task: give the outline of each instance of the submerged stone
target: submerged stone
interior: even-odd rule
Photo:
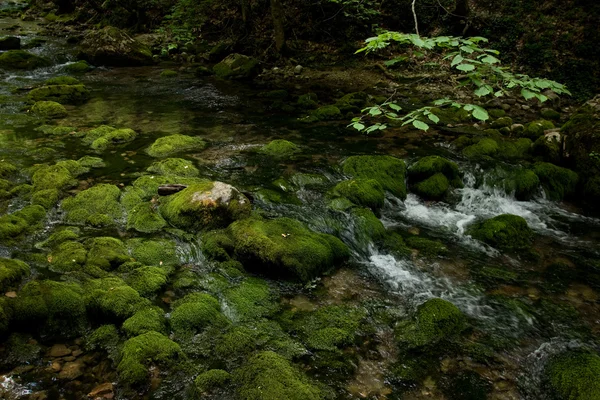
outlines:
[[[62,104],[73,104],[75,105],[83,103],[91,97],[89,91],[83,84],[69,85],[62,84],[58,85],[42,86],[31,90],[27,96],[28,100],[33,102],[44,101],[53,101]]]
[[[67,115],[67,111],[64,106],[56,102],[52,101],[37,101],[31,108],[31,112],[44,118],[54,119],[57,118],[62,118]]]
[[[232,79],[245,79],[254,77],[258,73],[259,63],[257,59],[240,54],[235,53],[228,56],[213,67],[213,70],[216,75],[221,78]]]
[[[600,380],[597,379],[600,374],[600,356],[591,352],[572,350],[554,356],[549,362],[545,371],[551,387],[561,400],[592,400],[600,398]]]
[[[82,60],[64,66],[64,71],[68,73],[75,74],[79,74],[87,72],[91,70],[92,68],[86,61]]]
[[[525,219],[519,216],[508,214],[503,214],[472,225],[467,229],[467,233],[473,237],[494,247],[507,250],[520,250],[528,248],[531,244],[533,237],[533,232],[529,227]]]
[[[145,45],[134,39],[125,32],[115,27],[108,26],[99,30],[91,30],[86,33],[81,43],[80,50],[81,50],[80,57],[96,65],[105,65],[122,67],[128,66],[150,65],[154,63],[150,49]]]
[[[348,175],[357,178],[374,179],[380,183],[383,189],[402,199],[406,199],[406,190],[405,179],[406,167],[404,161],[391,156],[368,155],[364,156],[350,156],[343,164],[343,172]]]
[[[83,139],[83,143],[88,145],[93,149],[99,151],[103,151],[110,147],[121,144],[131,142],[137,137],[137,133],[133,130],[128,128],[118,129],[104,125],[88,131]]]
[[[286,218],[281,218],[273,220],[264,220],[256,218],[250,218],[234,222],[228,229],[233,240],[235,256],[244,264],[246,269],[274,277],[292,278],[307,281],[311,279],[344,260],[350,255],[347,248],[340,240],[333,236],[314,232],[298,221]]]
[[[206,181],[205,183],[192,185],[182,191],[170,196],[163,197],[161,201],[160,212],[165,219],[174,226],[185,229],[203,229],[224,227],[236,220],[250,215],[251,204],[247,198],[233,186],[220,182],[214,182]]]
[[[44,58],[22,50],[9,50],[0,54],[0,66],[9,69],[16,69],[29,70],[43,67],[47,67],[51,65],[50,61]]]
[[[259,152],[268,156],[278,159],[287,159],[300,152],[300,148],[295,144],[289,141],[281,139],[276,139],[278,140],[274,140],[260,148]]]
[[[206,142],[198,137],[194,137],[178,134],[158,138],[147,150],[148,154],[153,157],[166,157],[172,155],[172,154],[203,150],[206,146]]]

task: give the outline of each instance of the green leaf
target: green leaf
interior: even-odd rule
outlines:
[[[481,62],[488,64],[495,64],[501,62],[497,58],[490,55],[487,55],[481,59]]]
[[[501,90],[499,90],[494,93],[495,97],[500,97],[504,96],[504,92]]]
[[[400,111],[401,109],[402,108],[398,105],[394,103],[390,103],[389,102],[388,107],[395,111]]]
[[[355,122],[357,123],[352,124],[353,128],[359,131],[361,131],[365,129],[365,125],[359,122]]]
[[[474,51],[471,47],[465,46],[461,46],[460,49],[461,50],[465,52],[470,54],[474,52]]]
[[[426,131],[429,129],[429,125],[423,122],[418,120],[414,120],[412,123],[414,127],[420,130]]]
[[[459,64],[465,59],[459,54],[457,54],[454,58],[451,63],[451,66],[454,67],[454,66]]]
[[[536,96],[536,93],[533,92],[525,88],[524,87],[521,91],[521,95],[527,100],[529,100]]]
[[[489,115],[487,111],[483,108],[479,106],[473,105],[473,110],[472,114],[474,118],[479,119],[477,120],[485,121],[489,119]]]
[[[432,113],[431,113],[426,116],[433,122],[437,124],[440,120],[439,117]]]
[[[369,114],[373,116],[377,116],[382,114],[382,112],[378,107],[374,107],[370,109]]]
[[[367,134],[379,129],[379,125],[377,124],[375,125],[373,125],[366,129],[365,133],[367,133]]]
[[[538,93],[536,93],[535,96],[539,101],[543,103],[544,102],[548,100],[548,96],[547,98],[545,95]]]
[[[486,96],[491,93],[491,91],[488,86],[482,86],[480,87],[474,91],[474,94],[480,97]]]
[[[456,68],[461,71],[467,72],[472,71],[475,69],[475,66],[471,64],[461,64],[456,67]]]

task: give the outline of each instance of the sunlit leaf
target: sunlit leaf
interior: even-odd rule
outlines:
[[[398,105],[394,103],[390,103],[389,102],[388,107],[396,111],[400,111],[401,109],[402,108]]]
[[[473,105],[473,110],[472,114],[474,118],[479,119],[477,120],[485,121],[489,119],[489,115],[487,111],[483,108],[479,106]]]
[[[472,71],[475,69],[475,66],[471,64],[461,64],[456,67],[456,68],[461,71],[467,72]]]
[[[439,117],[432,113],[428,114],[427,116],[432,122],[437,123],[440,121]]]
[[[414,127],[420,130],[426,131],[429,129],[429,125],[423,122],[418,120],[414,120],[412,123]]]
[[[459,54],[457,54],[454,58],[451,63],[451,66],[454,66],[459,64],[465,59]]]
[[[536,93],[529,90],[525,88],[524,87],[521,91],[521,95],[527,100],[529,100],[536,96]]]

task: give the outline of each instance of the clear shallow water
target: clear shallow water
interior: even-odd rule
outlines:
[[[274,189],[273,181],[282,176],[293,182],[295,173],[318,174],[325,177],[321,185],[298,185],[293,192],[301,202],[296,205],[255,202],[268,216],[286,216],[305,221],[312,229],[338,235],[353,251],[352,268],[375,283],[382,296],[411,312],[428,298],[441,297],[455,303],[484,335],[525,340],[511,348],[497,350],[508,359],[498,366],[488,368],[489,375],[497,369],[509,369],[522,397],[543,398],[540,376],[548,356],[568,346],[580,346],[581,342],[558,321],[556,330],[547,331],[543,316],[530,309],[542,298],[570,305],[580,310],[586,310],[575,294],[546,292],[543,267],[555,258],[568,257],[598,258],[599,219],[582,215],[563,205],[540,197],[533,201],[518,201],[511,195],[484,184],[486,172],[478,165],[460,161],[465,187],[454,192],[450,203],[428,203],[411,193],[405,201],[388,197],[380,218],[389,229],[418,229],[423,236],[442,241],[450,252],[439,257],[397,256],[386,253],[358,234],[355,221],[350,214],[328,210],[326,191],[344,178],[338,166],[345,157],[355,154],[408,154],[408,160],[414,156],[440,152],[431,138],[400,142],[392,135],[381,138],[354,136],[340,124],[305,125],[272,107],[272,102],[259,95],[260,89],[238,83],[221,82],[211,78],[199,79],[185,73],[172,80],[160,79],[160,68],[135,68],[109,69],[99,68],[81,78],[92,92],[92,99],[84,105],[67,107],[70,115],[59,123],[66,126],[90,127],[102,124],[136,129],[141,135],[132,144],[101,154],[108,166],[90,173],[90,183],[106,182],[128,184],[139,176],[153,160],[143,150],[158,137],[175,132],[204,137],[211,144],[207,150],[184,157],[194,160],[205,177],[230,183],[247,192],[255,193],[262,188]],[[538,235],[535,247],[541,254],[541,261],[532,261],[508,256],[465,235],[465,228],[476,221],[504,213],[521,215]],[[97,155],[74,138],[58,139],[48,138],[33,130],[34,123],[4,123],[0,156],[19,159],[20,167],[28,167],[40,161],[30,158],[29,151],[41,146],[50,147],[56,152],[52,159],[76,159],[84,155]],[[1,105],[2,115],[18,115],[23,103],[11,90],[31,86],[61,73],[63,66],[73,59],[73,49],[54,39],[34,52],[53,58],[56,66],[31,72],[2,74],[1,94],[14,96],[17,101]],[[304,156],[290,163],[266,162],[250,150],[275,138],[285,138],[303,146]],[[509,269],[519,272],[519,278],[487,287],[476,280],[476,271],[482,266]],[[183,263],[198,266],[207,264],[196,243],[180,243],[178,251]],[[17,397],[35,382],[16,383],[9,376],[5,387]],[[33,243],[42,240],[62,218],[58,212],[50,215],[47,229],[29,240]],[[157,398],[167,397],[179,389],[163,387]],[[7,211],[17,210],[25,204],[10,203]],[[441,150],[445,156],[457,157],[449,147]],[[14,249],[1,247],[1,255],[7,255]],[[586,320],[584,324],[593,330],[599,328]],[[600,319],[600,313],[588,319]]]

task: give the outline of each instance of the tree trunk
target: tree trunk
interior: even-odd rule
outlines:
[[[284,15],[281,0],[270,0],[271,9],[271,13],[273,21],[274,33],[276,48],[277,52],[281,53],[285,46]]]

